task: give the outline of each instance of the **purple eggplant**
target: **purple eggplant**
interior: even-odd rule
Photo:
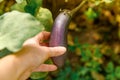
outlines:
[[[61,12],[57,17],[55,20],[55,22],[54,22],[52,31],[50,39],[49,46],[53,47],[58,46],[63,46],[67,48],[67,31],[68,29],[67,28],[70,22],[71,18],[71,17],[68,12],[64,11],[65,12]],[[60,67],[62,67],[64,63],[65,59],[65,58],[67,54],[65,53],[66,54],[56,57],[52,57],[52,59],[54,63],[55,64]]]
[[[54,22],[53,27],[51,33],[49,45],[51,47],[59,46],[63,46],[67,48],[67,36],[68,28],[71,18],[73,15],[73,14],[77,12],[80,8],[86,1],[84,0],[80,5],[71,11],[69,10],[65,10],[60,13],[56,18]],[[67,52],[66,53],[60,56],[56,57],[52,57],[52,59],[55,65],[59,66],[57,67],[62,67],[64,64],[66,58]]]

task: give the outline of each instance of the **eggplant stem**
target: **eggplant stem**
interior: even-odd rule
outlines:
[[[70,11],[71,16],[73,16],[84,4],[89,0],[83,0],[77,7]]]

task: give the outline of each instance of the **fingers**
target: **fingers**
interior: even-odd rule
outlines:
[[[38,68],[33,71],[34,72],[46,72],[50,71],[54,71],[58,68],[54,65],[52,64],[41,64]]]
[[[43,42],[41,41],[49,39],[50,35],[50,32],[43,31],[41,32],[37,35],[36,34],[35,39],[39,42]]]
[[[51,58],[52,57],[53,57],[61,55],[65,53],[66,52],[66,48],[64,47],[49,47],[49,52],[48,52]]]

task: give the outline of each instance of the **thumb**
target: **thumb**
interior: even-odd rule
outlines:
[[[49,53],[50,57],[60,56],[61,55],[65,53],[66,52],[66,48],[65,47],[61,47],[59,46],[57,47],[49,47]]]

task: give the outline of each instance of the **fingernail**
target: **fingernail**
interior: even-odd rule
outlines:
[[[66,52],[66,48],[64,47],[59,47],[59,48],[61,52],[61,53],[65,53]]]

